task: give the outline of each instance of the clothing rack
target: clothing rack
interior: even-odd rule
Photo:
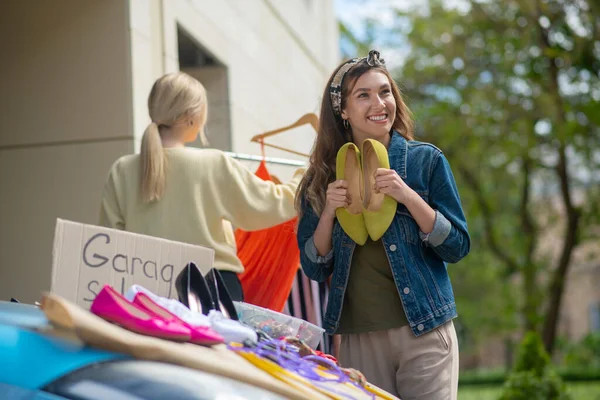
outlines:
[[[306,162],[297,160],[288,159],[272,157],[264,157],[257,155],[246,154],[240,153],[230,152],[226,151],[225,154],[235,159],[253,161],[259,162],[264,160],[266,162],[272,164],[276,164],[290,166],[302,167],[306,166]]]
[[[327,308],[327,303],[329,292],[329,284],[326,282],[319,283],[311,280],[305,275],[300,267],[296,274],[288,299],[282,313],[305,320],[315,325],[323,327],[323,317]],[[333,347],[331,341],[333,337],[324,333],[319,346],[320,350],[326,353],[332,354]]]

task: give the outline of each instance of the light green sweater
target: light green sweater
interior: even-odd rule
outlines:
[[[100,224],[107,227],[213,248],[215,252],[214,267],[240,273],[245,269],[237,257],[232,225],[247,231],[265,229],[295,218],[294,197],[304,169],[298,169],[290,182],[278,185],[272,182],[261,180],[240,163],[219,150],[187,148],[166,148],[167,162],[166,189],[160,201],[145,205],[141,200],[140,155],[129,155],[122,157],[113,164],[104,188],[101,205]]]

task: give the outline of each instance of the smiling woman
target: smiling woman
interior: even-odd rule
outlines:
[[[338,67],[330,79],[323,95],[323,100],[319,121],[319,133],[314,151],[311,157],[311,164],[299,190],[303,196],[296,196],[296,208],[302,211],[298,200],[304,196],[308,198],[318,214],[322,213],[325,203],[325,192],[321,189],[328,185],[335,170],[335,154],[346,142],[353,142],[360,147],[371,128],[377,127],[373,132],[373,139],[387,140],[392,129],[409,141],[413,139],[413,122],[411,113],[403,100],[399,89],[385,66],[385,62],[377,51],[371,51],[368,58],[352,59]],[[375,121],[364,121],[367,115],[376,116],[377,107],[389,115],[382,125],[372,123]],[[387,85],[391,93],[384,93],[385,89],[380,85]],[[372,89],[375,94],[365,92],[358,89]],[[381,106],[375,102],[385,100]],[[355,97],[363,95],[360,100]]]
[[[353,130],[353,136],[356,142],[361,143],[366,139],[372,137],[371,132],[375,139],[379,140],[387,147],[389,143],[390,137],[389,133],[394,122],[395,116],[396,102],[394,98],[388,78],[384,73],[374,70],[370,70],[357,79],[346,101],[347,107],[342,111],[341,115],[343,119],[348,121]]]
[[[322,281],[332,278],[324,324],[329,334],[342,334],[339,358],[341,365],[361,370],[370,382],[402,398],[456,399],[458,382],[458,344],[452,320],[457,314],[446,262],[457,262],[469,252],[470,240],[456,185],[447,161],[441,151],[432,145],[413,140],[413,125],[411,114],[378,51],[372,50],[367,57],[351,59],[338,67],[331,76],[324,93],[316,145],[296,198],[296,206],[300,215],[297,235],[303,271],[313,280]]]

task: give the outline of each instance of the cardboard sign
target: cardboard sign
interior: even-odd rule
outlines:
[[[110,284],[123,295],[132,284],[139,284],[163,297],[176,298],[175,279],[188,262],[194,262],[204,275],[212,268],[214,260],[214,250],[212,249],[129,232],[57,219],[54,240],[51,291],[87,309],[97,294],[105,284]]]

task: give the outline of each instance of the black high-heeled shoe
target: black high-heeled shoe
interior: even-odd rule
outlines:
[[[216,309],[215,302],[211,296],[211,292],[202,274],[194,262],[187,264],[177,277],[175,283],[179,301],[193,311],[208,315],[210,310]]]
[[[228,290],[220,273],[217,269],[213,268],[206,275],[205,279],[211,294],[216,310],[220,311],[231,319],[234,320],[239,320],[237,312]]]

